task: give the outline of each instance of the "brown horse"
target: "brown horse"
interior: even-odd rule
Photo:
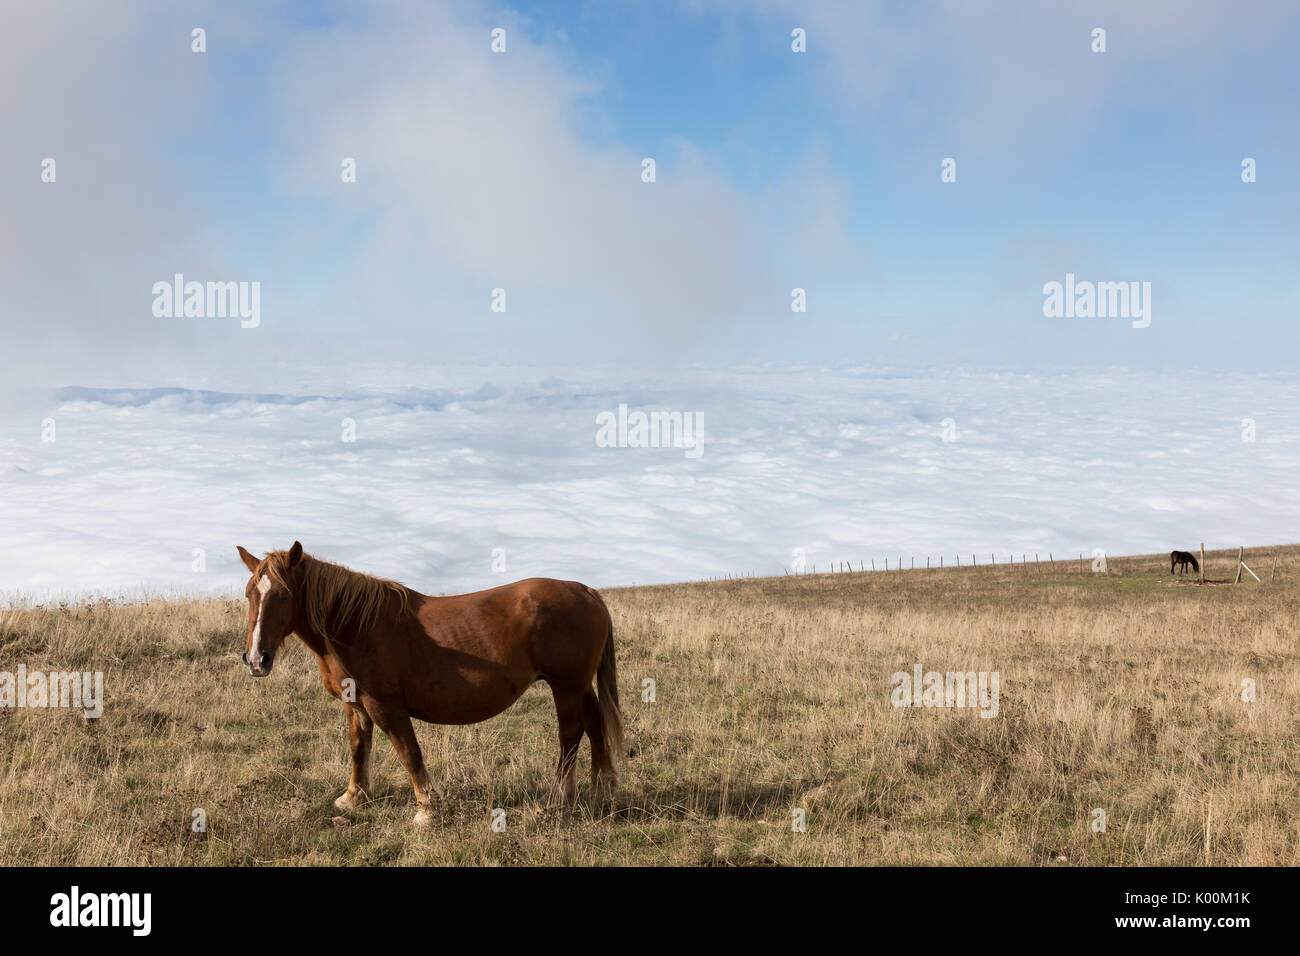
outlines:
[[[538,578],[464,595],[434,597],[306,555],[296,540],[290,550],[271,552],[260,560],[240,546],[237,551],[252,575],[246,587],[250,618],[243,661],[256,678],[269,675],[279,644],[292,632],[317,655],[325,690],[343,701],[351,740],[352,772],[347,790],[334,802],[337,809],[352,810],[369,797],[371,732],[375,723],[385,732],[412,779],[417,805],[416,824],[429,825],[432,785],[410,718],[441,724],[468,724],[485,720],[507,709],[539,678],[547,680],[554,697],[559,723],[560,756],[556,774],[556,794],[567,803],[574,799],[576,756],[584,731],[592,743],[592,785],[598,795],[607,795],[616,783],[615,759],[622,747],[611,617],[597,592],[579,583]]]
[[[1198,561],[1194,555],[1188,552],[1174,550],[1170,553],[1171,562],[1171,575],[1174,574],[1174,568],[1179,567],[1180,571],[1185,573],[1189,564],[1192,570],[1196,572],[1200,570]]]

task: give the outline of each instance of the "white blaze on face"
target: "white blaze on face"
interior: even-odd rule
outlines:
[[[252,635],[251,648],[247,657],[254,667],[260,664],[261,654],[260,645],[262,621],[265,602],[265,598],[272,585],[268,576],[264,574],[257,584],[257,589],[260,595],[258,610]]]

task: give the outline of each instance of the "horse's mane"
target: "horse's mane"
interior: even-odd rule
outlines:
[[[342,631],[362,632],[374,625],[382,612],[389,597],[396,596],[399,601],[399,613],[406,611],[408,602],[407,589],[397,582],[372,576],[304,554],[297,566],[289,568],[289,551],[275,551],[266,555],[254,576],[265,574],[276,584],[294,594],[295,578],[300,591],[304,612],[313,631],[324,639],[337,641]]]

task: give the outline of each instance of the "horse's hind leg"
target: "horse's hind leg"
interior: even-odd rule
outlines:
[[[578,751],[584,731],[583,698],[581,694],[565,693],[553,687],[559,728],[560,756],[556,772],[555,795],[560,802],[567,804],[572,802],[576,796],[576,763]]]
[[[367,713],[358,705],[345,702],[344,706],[348,724],[351,749],[352,767],[349,785],[345,793],[335,800],[334,804],[337,809],[345,811],[354,810],[368,799],[370,787],[370,762],[373,722]]]
[[[592,747],[592,762],[591,777],[594,794],[599,799],[606,799],[612,792],[617,782],[617,776],[604,737],[598,699],[595,693],[589,689],[584,694],[582,700],[582,712],[583,724]]]

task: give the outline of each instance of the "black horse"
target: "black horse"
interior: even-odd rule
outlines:
[[[1198,572],[1200,569],[1199,564],[1195,556],[1188,552],[1175,550],[1171,552],[1170,556],[1171,560],[1171,575],[1174,574],[1174,568],[1177,566],[1181,568],[1182,572],[1185,572],[1189,563],[1193,571]]]

